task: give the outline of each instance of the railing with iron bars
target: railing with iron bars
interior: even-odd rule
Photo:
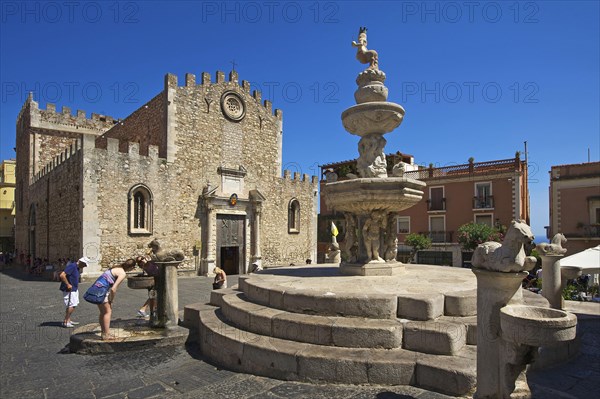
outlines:
[[[427,231],[425,232],[420,232],[419,234],[423,235],[431,239],[432,243],[451,243],[454,231]]]
[[[473,209],[486,209],[493,208],[494,206],[494,200],[493,196],[489,195],[491,196],[477,197],[473,197]]]

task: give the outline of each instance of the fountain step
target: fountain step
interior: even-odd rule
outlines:
[[[240,290],[253,302],[274,308],[296,313],[301,313],[326,316],[346,316],[381,319],[390,319],[398,317],[414,320],[434,320],[441,316],[471,316],[476,314],[476,290],[451,291],[446,293],[434,292],[426,294],[415,293],[397,294],[385,293],[365,295],[359,292],[353,292],[335,293],[327,291],[317,292],[313,289],[300,289],[283,286],[258,278],[249,277],[239,281]]]
[[[454,355],[458,353],[465,347],[466,343],[467,330],[466,325],[444,321],[414,321],[405,323],[403,333],[403,348],[412,351],[424,353],[446,355]]]
[[[193,304],[189,304],[184,306],[183,315],[182,314],[180,325],[193,331],[199,331],[199,315],[200,311],[207,310],[216,308],[212,304],[199,303],[195,303]]]
[[[221,309],[227,320],[241,329],[255,333],[284,339],[321,345],[361,348],[397,348],[402,346],[402,332],[403,324],[396,319],[377,319],[312,315],[293,313],[250,302],[243,293],[222,296],[223,305]]]
[[[246,294],[250,301],[277,309],[283,310],[294,313],[301,313],[326,316],[348,316],[381,319],[390,319],[396,317],[397,309],[397,297],[392,294],[362,294],[358,293],[344,294],[329,292],[316,292],[310,289],[296,289],[278,285],[259,279],[249,278],[240,281],[240,290]]]
[[[239,292],[236,285],[236,287],[222,289],[212,290],[210,294],[210,300],[209,302],[211,305],[221,307],[222,305],[222,298],[223,296]]]
[[[403,348],[431,354],[454,354],[470,343],[474,343],[476,317],[446,317],[433,321],[424,322],[393,319],[377,319],[312,315],[293,313],[250,302],[242,292],[223,296],[221,309],[225,318],[232,324],[241,329],[263,335],[312,344],[356,348]],[[403,336],[403,329],[407,332]]]
[[[274,378],[312,382],[363,384],[414,385],[422,388],[453,395],[466,395],[474,390],[476,378],[476,352],[474,347],[467,346],[453,356],[431,355],[400,349],[351,348],[318,345],[293,341],[257,334],[239,329],[228,322],[220,309],[200,311],[200,344],[202,353],[213,361],[232,370],[261,375]]]
[[[454,317],[450,316],[443,316],[439,318],[438,317],[437,321],[444,322],[459,323],[464,325],[466,329],[466,345],[477,345],[477,316]]]

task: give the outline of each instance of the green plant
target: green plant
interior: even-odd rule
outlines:
[[[566,300],[581,300],[579,295],[580,291],[578,286],[575,284],[571,282],[569,282],[563,290],[562,293],[562,298]]]
[[[338,177],[344,177],[349,173],[351,172],[351,167],[348,165],[341,165],[337,170]]]
[[[590,286],[588,291],[589,293],[592,297],[596,297],[599,296],[599,284],[594,284]]]
[[[413,259],[415,254],[420,250],[430,248],[432,243],[430,238],[425,236],[421,234],[412,233],[405,236],[405,244],[411,246],[412,248],[410,256],[410,259]]]
[[[458,230],[458,241],[464,250],[469,251],[473,251],[478,245],[488,241],[492,241],[501,242],[504,237],[503,228],[492,227],[484,224],[475,223],[471,222],[460,226]]]

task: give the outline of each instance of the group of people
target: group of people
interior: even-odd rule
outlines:
[[[13,254],[9,252],[1,251],[0,252],[0,264],[8,265],[12,263],[13,259]]]
[[[128,259],[124,262],[107,270],[98,278],[94,284],[100,282],[110,287],[107,292],[103,302],[98,304],[99,314],[99,322],[101,330],[101,336],[102,340],[113,340],[118,338],[110,332],[110,325],[112,313],[112,306],[118,289],[120,285],[127,276],[127,272],[131,271],[138,265],[148,276],[156,276],[158,273],[158,266],[145,257],[139,257],[135,259]],[[89,264],[90,259],[84,256],[76,262],[69,262],[59,276],[61,283],[60,289],[63,294],[63,300],[66,308],[65,315],[62,325],[67,328],[75,327],[79,323],[72,320],[71,317],[75,309],[79,303],[79,291],[78,289],[81,271]],[[149,295],[149,298],[138,312],[138,316],[146,317],[146,309],[154,310],[156,307],[155,295]]]
[[[134,259],[128,259],[122,263],[107,270],[99,277],[94,284],[100,282],[109,288],[102,303],[97,304],[99,311],[99,320],[102,340],[113,340],[118,338],[110,332],[110,325],[112,313],[112,305],[119,287],[129,272],[138,266],[149,276],[157,276],[159,271],[158,267],[149,257],[141,256]],[[62,291],[63,299],[66,308],[65,315],[62,325],[67,328],[75,327],[79,323],[72,320],[71,316],[79,303],[79,288],[80,275],[83,269],[88,266],[90,259],[84,256],[75,262],[69,262],[58,276],[61,283],[60,290]],[[152,287],[148,298],[138,311],[136,316],[145,317],[156,308],[156,293]],[[220,267],[214,267],[215,276],[213,284],[214,289],[227,288],[227,275]],[[262,270],[257,264],[253,264],[252,272]]]
[[[95,282],[101,281],[110,287],[102,303],[97,304],[99,312],[98,320],[100,327],[102,340],[109,341],[119,338],[110,333],[110,322],[112,315],[112,305],[119,287],[129,272],[139,266],[149,276],[158,276],[158,265],[142,255],[134,259],[128,259],[124,262],[105,271]],[[76,262],[69,262],[58,276],[61,282],[60,289],[62,291],[63,299],[66,308],[65,315],[62,325],[67,328],[75,327],[78,323],[72,320],[71,316],[79,303],[79,283],[81,272],[91,262],[85,255]],[[137,313],[138,317],[147,317],[148,313],[156,310],[156,292],[152,286],[147,299]],[[227,276],[221,268],[215,266],[215,277],[213,285],[213,289],[227,288]]]

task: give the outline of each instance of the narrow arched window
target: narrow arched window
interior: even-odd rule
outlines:
[[[134,195],[134,228],[139,229],[144,229],[147,224],[145,219],[146,209],[146,200],[144,194],[138,190]]]
[[[129,217],[129,234],[152,234],[152,194],[148,187],[142,184],[138,184],[130,189],[128,197]]]
[[[288,211],[288,233],[293,234],[300,232],[300,205],[298,200],[294,198],[289,202]]]

